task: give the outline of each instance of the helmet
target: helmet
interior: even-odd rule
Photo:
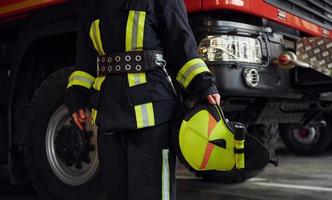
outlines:
[[[195,106],[185,117],[182,122],[179,132],[178,139],[178,146],[181,160],[185,162],[186,165],[196,171],[218,170],[219,171],[230,171],[234,169],[251,169],[256,170],[264,168],[269,162],[269,151],[263,144],[250,134],[248,134],[244,125],[240,123],[231,122],[226,119],[220,107],[207,104],[200,104]]]

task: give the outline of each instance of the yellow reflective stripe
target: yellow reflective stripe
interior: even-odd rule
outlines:
[[[140,11],[139,14],[138,25],[137,38],[137,42],[136,49],[139,50],[143,50],[144,33],[145,17],[146,19],[146,12],[142,11]]]
[[[145,73],[128,73],[128,77],[129,87],[132,87],[137,85],[142,84],[147,82],[146,75]]]
[[[98,19],[92,22],[94,23],[91,24],[90,33],[90,37],[93,43],[94,47],[99,54],[101,55],[105,55],[105,51],[104,51],[101,39],[100,29],[99,24],[100,24],[100,20]]]
[[[146,13],[145,11],[140,11],[130,10],[128,16],[126,32],[126,51],[139,51],[143,50],[144,40],[144,32]],[[132,87],[141,84],[143,84],[147,82],[146,75],[145,73],[128,73],[128,81],[129,87]]]
[[[162,164],[162,200],[169,200],[170,198],[170,179],[169,160],[169,149],[163,149],[162,152],[163,163]]]
[[[176,78],[179,83],[185,88],[187,88],[190,83],[193,79],[194,77],[201,73],[206,72],[210,72],[208,68],[203,60],[199,58],[195,58],[187,62],[181,69],[178,74]]]
[[[77,76],[85,78],[89,80],[94,81],[95,79],[95,77],[94,77],[88,73],[83,71],[81,71],[77,70],[79,71],[75,71],[71,74],[70,78],[75,77],[73,76]]]
[[[126,51],[142,51],[144,47],[144,33],[145,25],[146,11],[140,11],[130,10],[128,15],[126,31],[126,48],[125,46]],[[155,124],[153,105],[151,102],[146,104],[138,105],[134,107],[137,126],[138,129],[148,127],[154,126]],[[128,82],[130,88],[137,85],[143,84],[147,82],[146,73],[128,73],[127,78],[128,76]]]
[[[101,87],[105,79],[105,76],[101,76],[97,77],[93,85],[93,88],[98,91],[102,90],[101,89]]]
[[[68,80],[68,83],[67,88],[68,88],[75,85],[84,87],[88,89],[90,89],[95,80],[95,78],[89,74],[83,71],[74,71],[70,76]]]
[[[236,153],[235,156],[236,164],[236,168],[239,169],[244,169],[245,167],[245,154],[243,153]],[[235,149],[244,149],[245,145],[245,140],[235,140]]]
[[[93,109],[91,111],[92,122],[94,126],[96,124],[97,112],[98,114],[97,110]]]
[[[144,11],[140,11],[130,10],[128,15],[126,31],[126,51],[136,51],[143,50],[144,34],[145,24],[146,12]]]
[[[154,126],[155,125],[155,121],[154,114],[153,106],[152,102],[149,103],[136,106],[135,107],[135,112],[137,127],[138,129],[148,127]]]
[[[133,27],[135,11],[131,10],[130,10],[128,15],[126,31],[126,51],[130,51],[134,50],[132,48],[132,37]]]

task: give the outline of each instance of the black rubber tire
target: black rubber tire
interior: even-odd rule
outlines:
[[[292,152],[299,155],[303,155],[310,156],[319,154],[324,152],[327,151],[331,143],[332,139],[332,127],[331,120],[327,121],[327,127],[321,127],[319,137],[315,143],[309,144],[302,144],[297,141],[294,137],[291,130],[295,126],[299,126],[294,124],[292,125],[281,125],[281,137],[287,148]]]
[[[100,169],[98,169],[92,178],[87,182],[81,185],[76,186],[68,185],[61,181],[53,172],[47,159],[45,141],[46,130],[49,120],[53,113],[59,106],[63,105],[64,93],[69,75],[72,71],[72,68],[67,68],[58,71],[52,74],[43,82],[41,86],[36,92],[31,104],[29,115],[28,132],[26,136],[26,146],[25,151],[26,161],[29,168],[29,175],[33,182],[34,188],[38,191],[40,199],[45,200],[62,200],[75,199],[86,200],[97,199],[97,196],[101,193],[102,185]]]
[[[229,184],[241,183],[260,174],[263,170],[244,170],[242,171],[234,171],[226,172],[216,171],[212,171],[196,172],[196,176],[204,178],[202,179],[209,182],[215,182]],[[272,125],[255,125],[248,128],[248,132],[252,134],[256,137],[262,142],[269,148],[271,155],[269,156],[273,159],[275,156],[275,150],[277,146],[279,136],[278,129],[279,131],[277,123]]]

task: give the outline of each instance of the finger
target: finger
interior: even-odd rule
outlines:
[[[220,102],[221,98],[219,94],[214,94],[212,95],[217,105],[220,105]]]
[[[75,123],[77,127],[81,129],[82,131],[83,129],[83,127],[79,119],[78,113],[73,113],[72,116]]]
[[[80,118],[84,120],[86,117],[86,113],[84,109],[80,109],[79,112]]]
[[[212,95],[208,95],[207,97],[207,101],[208,100],[210,104],[215,105],[216,103]]]

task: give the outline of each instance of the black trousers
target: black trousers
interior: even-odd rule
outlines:
[[[171,147],[171,134],[168,122],[159,126],[127,132],[111,134],[98,134],[98,151],[105,187],[105,191],[102,199],[113,200],[175,200],[175,155],[174,151]]]

